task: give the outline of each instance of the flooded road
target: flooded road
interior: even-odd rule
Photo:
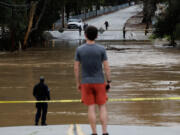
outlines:
[[[112,72],[112,88],[108,98],[121,98],[144,97],[167,97],[180,96],[180,49],[167,48],[160,46],[155,46],[150,43],[136,43],[130,42],[128,43],[118,42],[109,43],[107,52]],[[75,88],[75,83],[73,71],[74,52],[79,43],[66,43],[56,42],[55,46],[39,47],[33,48],[23,52],[0,54],[0,72],[1,76],[0,81],[0,100],[34,100],[32,93],[33,86],[39,81],[39,76],[43,75],[46,79],[45,81],[49,86],[51,93],[51,99],[55,100],[64,99],[79,99],[80,95]],[[170,126],[175,125],[179,125],[180,121],[180,101],[134,101],[129,102],[108,102],[109,120],[109,124],[128,125]],[[47,123],[50,125],[59,124],[88,123],[87,116],[87,108],[80,103],[50,103],[49,106],[47,118]],[[33,104],[0,104],[0,126],[34,125],[35,105]],[[107,43],[101,43],[106,46],[107,46]]]

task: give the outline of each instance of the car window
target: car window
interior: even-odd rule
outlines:
[[[82,19],[69,19],[68,23],[69,22],[79,22],[80,24],[81,20]]]

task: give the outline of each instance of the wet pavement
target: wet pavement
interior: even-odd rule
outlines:
[[[32,126],[13,127],[8,127],[0,128],[0,133],[4,135],[59,135],[90,135],[91,131],[90,126],[88,125],[79,125],[75,124],[77,125],[54,125],[42,127]],[[177,127],[156,127],[138,126],[125,126],[113,125],[109,125],[108,128],[109,134],[112,135],[135,135],[175,135],[179,135],[180,131],[180,129],[177,125]],[[101,135],[102,134],[101,127],[100,125],[97,125],[97,131],[99,135]]]

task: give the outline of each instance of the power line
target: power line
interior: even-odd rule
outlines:
[[[11,4],[3,2],[0,2],[0,6],[11,8],[29,8],[29,4],[20,4],[22,5],[15,4]]]

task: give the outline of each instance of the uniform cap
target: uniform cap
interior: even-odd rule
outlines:
[[[45,79],[44,76],[40,76],[40,80],[44,80]]]

